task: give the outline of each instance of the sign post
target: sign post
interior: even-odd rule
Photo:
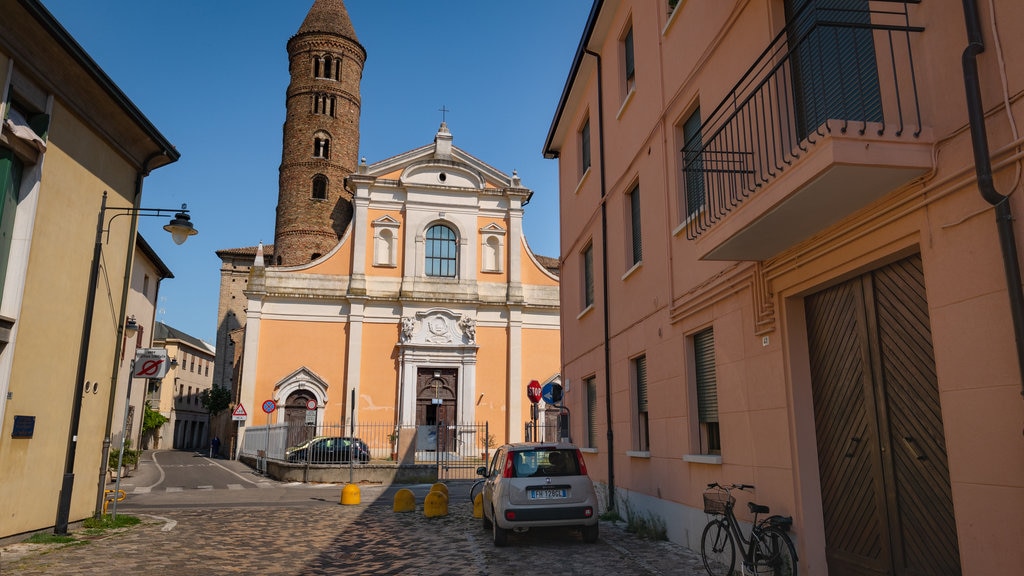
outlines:
[[[264,453],[262,460],[262,472],[265,476],[267,472],[266,467],[266,461],[268,456],[269,448],[270,424],[271,415],[276,409],[276,403],[271,399],[267,399],[262,405],[262,410],[267,414],[266,441]]]
[[[232,412],[232,420],[236,422],[236,432],[234,440],[236,444],[240,442],[241,436],[240,429],[247,418],[247,413],[243,405],[239,402]],[[233,444],[231,447],[233,459],[237,459],[240,452],[237,445]]]
[[[540,400],[542,395],[542,388],[537,380],[531,380],[527,387],[527,396],[531,403],[531,410],[532,432],[530,440],[536,442],[537,440],[537,404]]]

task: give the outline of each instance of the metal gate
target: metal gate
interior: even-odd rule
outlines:
[[[488,423],[478,424],[451,424],[439,422],[436,430],[437,448],[434,453],[438,480],[475,479],[477,467],[486,465],[495,443],[489,433]]]

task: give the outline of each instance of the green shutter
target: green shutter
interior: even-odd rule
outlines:
[[[597,387],[595,379],[592,377],[585,380],[586,384],[587,398],[588,445],[588,447],[593,448],[597,446],[598,431],[597,422]]]
[[[7,274],[14,224],[16,214],[22,169],[21,162],[16,158],[11,150],[0,148],[0,298],[1,300]]]
[[[694,335],[693,340],[696,369],[696,378],[698,413],[699,422],[718,422],[718,409],[717,384],[715,366],[714,340],[713,329],[709,328]]]

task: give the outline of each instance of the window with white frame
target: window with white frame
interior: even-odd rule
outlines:
[[[426,232],[425,272],[427,276],[449,278],[457,277],[458,245],[457,236],[453,230],[444,224],[437,224],[430,227]]]
[[[590,120],[588,116],[579,133],[580,159],[581,159],[580,176],[586,173],[589,169],[591,165],[591,139]]]
[[[499,226],[492,224],[485,227],[480,230],[481,238],[481,268],[483,272],[498,273],[503,272],[504,260],[504,243],[505,231]]]
[[[630,24],[621,41],[621,50],[623,65],[625,86],[625,92],[627,95],[634,90],[636,86],[635,67],[634,37],[632,24]]]
[[[398,221],[389,216],[385,216],[374,221],[372,224],[374,232],[374,253],[373,260],[374,266],[381,267],[397,267],[397,244],[398,230],[400,225]]]
[[[635,450],[645,452],[650,450],[650,439],[649,430],[647,376],[646,355],[641,355],[631,360],[631,378],[633,386],[635,405],[635,422],[634,445]]]

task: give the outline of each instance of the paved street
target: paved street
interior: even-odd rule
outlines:
[[[248,468],[235,462],[193,457],[181,465],[181,453],[159,452],[156,463],[148,459],[134,476],[121,484],[131,494],[118,511],[140,517],[144,524],[81,545],[25,554],[24,546],[5,546],[0,553],[0,575],[59,574],[69,576],[116,573],[142,573],[175,575],[242,574],[305,575],[325,574],[480,575],[574,574],[589,575],[658,574],[692,576],[704,574],[698,556],[681,546],[640,539],[625,531],[623,524],[602,523],[599,543],[584,544],[577,533],[561,530],[532,531],[511,536],[509,547],[495,549],[480,520],[473,517],[468,498],[468,481],[452,482],[449,516],[429,519],[422,514],[422,502],[429,485],[412,486],[419,505],[415,513],[394,513],[391,508],[393,492],[400,487],[362,486],[359,506],[339,505],[341,486],[286,485],[256,476]]]

